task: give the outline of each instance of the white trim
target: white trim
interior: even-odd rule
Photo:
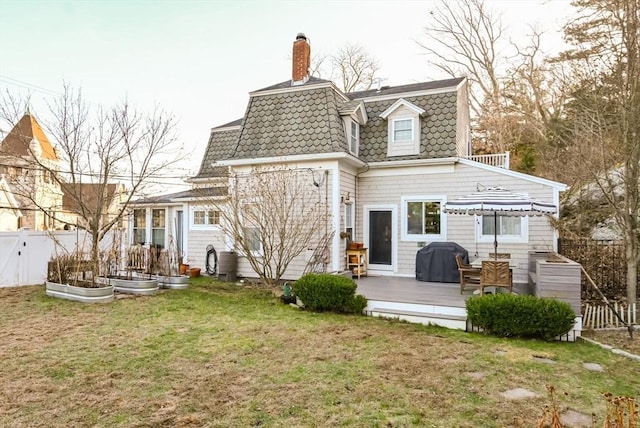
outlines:
[[[513,235],[497,235],[498,247],[499,247],[501,243],[520,243],[529,244],[529,222],[528,216],[522,216],[520,217],[509,217],[512,218],[516,218],[520,219],[520,224],[521,232],[519,236]],[[493,243],[495,238],[493,234],[489,235],[482,235],[482,218],[486,217],[489,221],[493,221],[493,216],[488,215],[486,216],[474,216],[474,222],[476,226],[476,237],[478,243]]]
[[[566,184],[530,175],[511,170],[508,170],[503,168],[491,166],[467,159],[461,158],[457,158],[457,162],[469,166],[478,168],[508,176],[555,188],[561,191],[565,191],[568,187]]]
[[[285,163],[295,163],[326,160],[344,160],[352,164],[357,167],[362,167],[367,164],[349,153],[343,152],[332,152],[330,153],[307,154],[301,155],[279,156],[255,158],[233,159],[218,161],[215,165],[224,166],[248,166],[263,165]]]
[[[370,248],[369,225],[369,215],[370,211],[391,211],[392,237],[391,260],[391,265],[378,265],[369,263],[369,269],[373,271],[397,272],[398,260],[398,207],[394,204],[368,204],[363,206],[363,239],[365,247],[369,249]],[[370,251],[368,255],[370,258]]]
[[[368,97],[354,98],[354,100],[361,100],[365,102],[365,103],[369,102],[382,101],[391,99],[395,99],[405,97],[414,97],[444,93],[457,92],[459,84],[455,86],[451,86],[426,90],[418,91],[412,91],[400,93],[390,94]]]
[[[332,209],[333,213],[332,218],[332,225],[334,232],[332,243],[332,271],[336,272],[340,270],[342,261],[340,253],[340,211],[341,207],[340,198],[340,171],[337,165],[334,165],[329,169],[332,174]]]
[[[263,96],[286,93],[295,92],[305,90],[325,88],[333,88],[336,93],[345,101],[351,101],[344,93],[337,88],[333,82],[320,82],[318,83],[308,84],[275,89],[265,90],[260,90],[249,92],[250,97],[254,97]]]
[[[425,113],[425,110],[402,98],[401,98],[393,104],[382,113],[380,115],[381,118],[386,119],[396,110],[402,106],[403,106],[412,111],[417,115],[421,115]]]
[[[441,242],[447,240],[447,220],[448,216],[444,212],[444,207],[447,201],[447,195],[434,195],[429,194],[425,195],[403,195],[401,198],[401,241],[418,242]],[[440,234],[408,234],[407,229],[408,224],[407,221],[408,217],[407,208],[407,202],[440,202],[440,224],[441,230]]]
[[[218,127],[214,127],[209,130],[212,132],[222,132],[241,129],[241,125],[233,125],[235,126]]]
[[[374,169],[401,168],[416,166],[414,167],[438,165],[454,165],[459,158],[449,157],[447,158],[416,159],[406,160],[375,162],[369,163],[367,164],[368,170]]]

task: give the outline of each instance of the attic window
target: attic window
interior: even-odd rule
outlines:
[[[392,121],[393,131],[392,133],[393,137],[393,142],[400,142],[411,141],[413,138],[413,119],[398,119]]]
[[[351,120],[350,130],[349,149],[351,154],[358,155],[359,131],[359,124],[353,120]]]

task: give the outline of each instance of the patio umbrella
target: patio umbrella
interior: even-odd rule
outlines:
[[[515,193],[500,187],[491,187],[484,190],[454,200],[445,204],[444,212],[450,214],[487,215],[493,215],[494,219],[494,254],[497,254],[497,216],[539,216],[547,214],[553,214],[557,212],[557,208],[554,204],[531,199],[521,194]]]

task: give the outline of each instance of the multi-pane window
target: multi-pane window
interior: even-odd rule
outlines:
[[[497,225],[497,235],[502,236],[513,236],[520,237],[522,234],[522,217],[510,216],[498,216],[494,220],[494,216],[482,216],[482,235],[491,236],[495,236],[495,225]]]
[[[220,212],[216,210],[193,210],[193,224],[201,226],[210,225],[220,225]]]
[[[410,119],[399,119],[393,120],[393,142],[400,142],[411,141],[413,138],[413,119],[409,118]]]
[[[446,236],[446,215],[443,213],[442,208],[445,202],[444,196],[434,195],[427,195],[423,196],[402,197],[404,216],[402,236],[403,240],[426,241],[443,240]]]
[[[165,209],[152,209],[152,244],[157,247],[161,249],[165,247]]]
[[[421,201],[419,202],[407,202],[407,233],[420,235],[425,234],[441,234],[441,209],[440,202]]]
[[[135,209],[133,213],[133,244],[144,244],[146,241],[146,209]]]
[[[350,152],[355,155],[359,154],[358,153],[359,131],[359,127],[358,123],[352,120],[350,123],[351,123],[350,132]]]

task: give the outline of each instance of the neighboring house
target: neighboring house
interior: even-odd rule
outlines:
[[[8,192],[12,193],[22,215],[18,216],[18,221],[13,230],[23,227],[39,230],[54,229],[63,225],[56,223],[57,213],[62,210],[62,192],[59,185],[48,170],[55,170],[59,168],[59,159],[51,143],[38,122],[30,113],[26,113],[4,138],[0,144],[0,176],[5,177]],[[6,211],[6,208],[0,207],[0,212]],[[45,165],[45,169],[38,165]]]
[[[19,206],[4,176],[0,176],[0,231],[13,231],[19,229],[22,216],[22,212],[20,211]]]
[[[105,224],[113,220],[118,214],[127,192],[126,187],[122,184],[82,183],[73,184],[69,183],[62,186],[63,193],[62,204],[64,213],[63,217],[68,224],[85,228],[87,227],[83,218],[92,218],[98,215],[101,217],[101,224]],[[122,228],[124,221],[117,223],[117,228]]]
[[[83,204],[87,216],[95,215],[98,206],[109,207],[101,215],[104,221],[109,221],[117,214],[123,197],[126,193],[123,185],[117,184],[102,185],[89,183],[60,185],[51,172],[62,170],[59,158],[51,142],[34,116],[27,112],[0,143],[0,230],[16,230],[22,228],[37,230],[52,230],[80,226],[85,227],[79,215]],[[107,199],[105,205],[98,201],[102,197]],[[104,187],[104,195],[100,194]],[[82,204],[76,198],[81,198]]]
[[[484,256],[493,249],[492,222],[470,216],[447,216],[442,212],[446,201],[474,192],[478,187],[500,185],[510,190],[557,204],[565,185],[472,160],[470,133],[467,79],[458,78],[375,89],[356,93],[343,93],[330,81],[309,76],[310,47],[305,35],[298,35],[293,46],[293,79],[252,92],[244,118],[213,128],[198,174],[191,179],[193,190],[137,201],[133,211],[133,238],[135,242],[166,243],[172,236],[192,264],[204,266],[207,245],[212,244],[219,250],[234,248],[219,227],[219,213],[206,202],[206,193],[222,199],[226,195],[229,171],[242,173],[259,166],[286,166],[309,171],[310,191],[317,191],[316,178],[323,177],[322,194],[326,196],[332,218],[330,227],[335,231],[329,250],[328,271],[344,271],[346,240],[340,237],[341,232],[363,242],[369,253],[369,274],[415,276],[416,250],[432,241],[455,241],[473,254]],[[514,282],[527,282],[527,251],[556,249],[556,234],[545,218],[505,218],[499,220],[500,251],[511,252],[518,266],[514,273]],[[287,278],[298,278],[306,265],[302,255],[287,271]],[[256,276],[241,256],[238,262],[239,275]]]

